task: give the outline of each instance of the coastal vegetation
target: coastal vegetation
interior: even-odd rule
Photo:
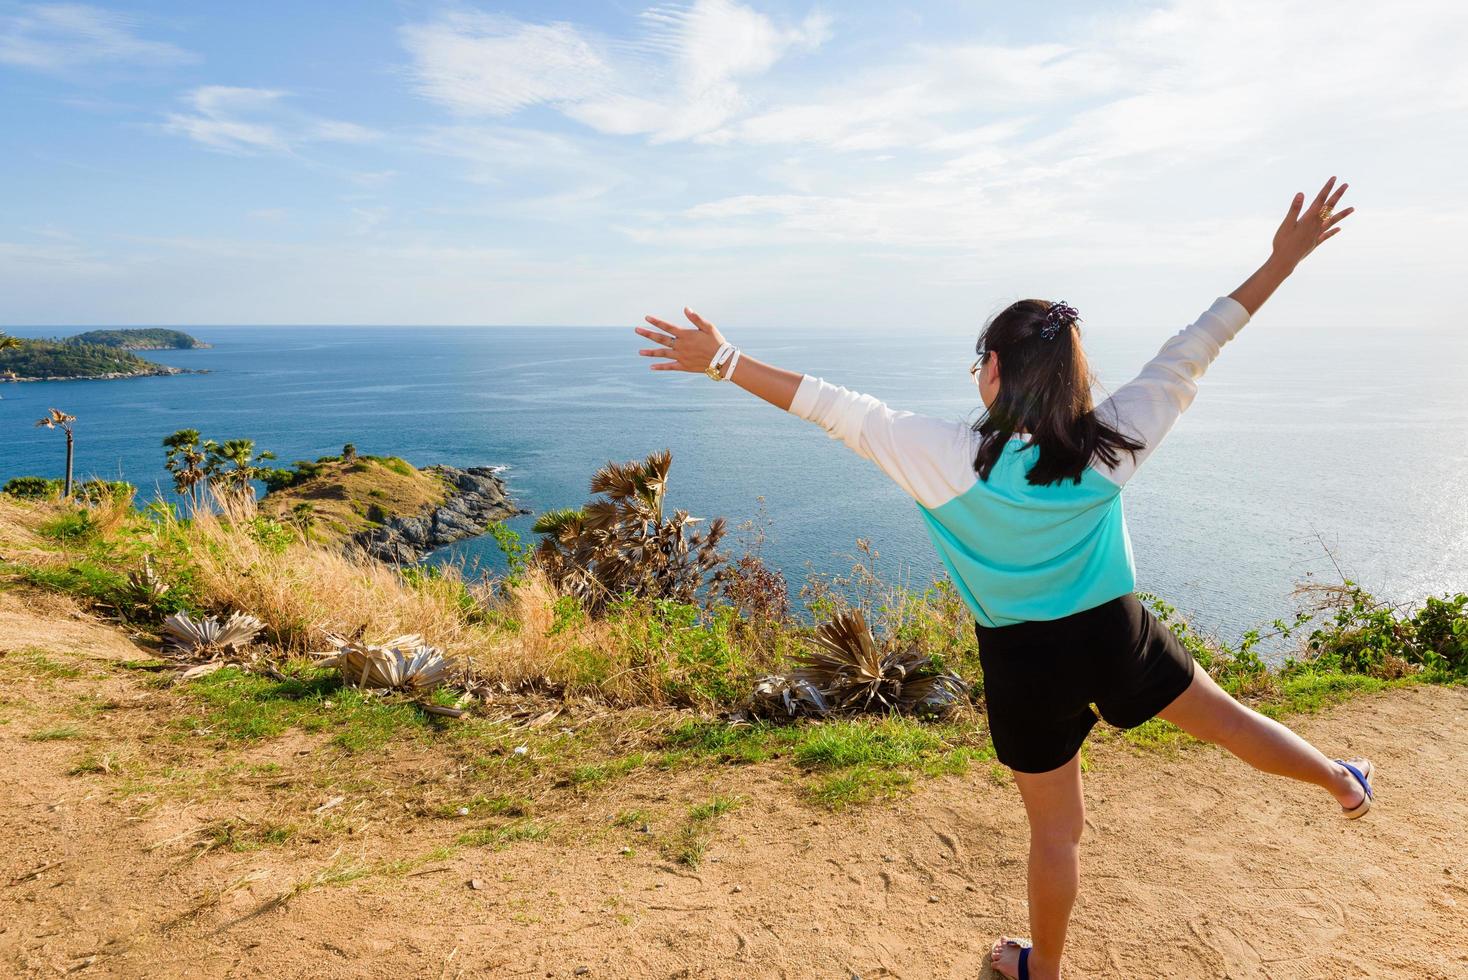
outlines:
[[[307,535],[317,541],[343,541],[355,534],[378,526],[391,517],[419,513],[443,504],[449,498],[450,488],[436,471],[418,469],[397,456],[358,455],[355,447],[348,443],[342,454],[322,456],[314,460],[295,460],[289,467],[262,469],[257,475],[268,490],[261,504],[262,512],[277,520],[295,519],[307,523]]]
[[[942,579],[920,587],[894,584],[878,572],[878,554],[860,541],[850,575],[812,577],[798,589],[802,611],[790,611],[768,593],[785,585],[759,558],[760,528],[744,527],[744,553],[701,563],[693,586],[670,597],[653,574],[617,579],[631,585],[593,600],[580,585],[564,588],[567,556],[594,553],[556,525],[556,570],[502,526],[495,533],[511,560],[506,575],[470,578],[458,566],[395,567],[315,537],[296,517],[298,503],[321,498],[285,497],[269,510],[226,480],[210,489],[213,506],[134,509],[126,493],[45,498],[27,483],[0,497],[2,585],[69,592],[140,631],[161,631],[165,615],[250,616],[260,623],[259,645],[248,661],[211,674],[206,700],[228,689],[231,712],[273,717],[266,727],[305,724],[293,691],[314,690],[326,701],[345,680],[311,655],[342,656],[347,643],[433,650],[445,663],[433,704],[461,711],[470,726],[522,698],[551,713],[587,700],[615,711],[654,712],[657,750],[636,765],[784,757],[825,774],[814,793],[833,806],[898,791],[919,774],[957,771],[988,755],[981,714],[983,682],[971,620],[952,586]],[[1408,607],[1382,603],[1353,583],[1307,592],[1308,610],[1230,643],[1200,634],[1157,598],[1148,599],[1204,667],[1228,690],[1271,713],[1310,710],[1357,693],[1405,683],[1461,683],[1468,679],[1468,595],[1443,595]],[[581,534],[621,541],[621,560],[667,568],[657,543],[698,551],[689,539],[668,539],[638,508],[610,509],[609,524],[582,519]],[[293,471],[290,487],[306,487],[349,468],[365,500],[372,480],[426,478],[400,461],[359,455],[350,463],[335,457]],[[657,458],[602,474],[593,491],[649,497],[649,475],[666,491],[669,466]],[[806,701],[802,678],[825,699],[877,708],[877,721],[838,716],[789,725],[792,716],[826,712],[767,708]],[[1156,721],[1124,737],[1138,744],[1177,745],[1185,738]],[[941,720],[924,721],[888,711],[939,697],[945,702]],[[1295,643],[1293,655],[1272,666],[1258,654],[1264,640]],[[392,726],[418,730],[412,710],[394,708]],[[634,763],[619,755],[593,764],[611,775]],[[316,520],[362,520],[351,508],[325,511]],[[905,695],[893,678],[924,682]],[[283,715],[276,704],[284,697],[295,705]]]
[[[161,328],[119,328],[92,330],[67,338],[65,342],[73,344],[92,344],[127,350],[203,349],[211,346],[180,330]]]
[[[19,342],[11,347],[0,346],[0,377],[18,381],[60,380],[93,378],[106,379],[182,373],[179,369],[154,363],[126,350],[107,345],[57,340],[10,338]]]

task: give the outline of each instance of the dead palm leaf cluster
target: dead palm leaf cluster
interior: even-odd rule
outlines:
[[[335,667],[347,683],[364,688],[425,693],[443,685],[448,677],[450,666],[441,649],[427,645],[422,635],[410,634],[397,637],[381,645],[331,638],[337,651],[325,655],[320,665]]]
[[[897,712],[930,715],[943,715],[965,701],[966,684],[959,676],[934,669],[931,659],[914,646],[881,648],[858,610],[844,611],[818,629],[813,640],[814,648],[796,659],[797,668],[785,675],[772,675],[758,680],[747,713],[763,717],[823,716],[832,713],[857,712]]]
[[[168,636],[167,650],[177,658],[200,662],[240,658],[253,643],[265,624],[255,617],[244,612],[236,611],[223,621],[214,616],[195,618],[186,613],[174,613],[164,618],[163,627]]]
[[[157,572],[151,555],[145,555],[139,569],[128,574],[128,585],[122,596],[134,614],[155,615],[157,608],[171,589]]]
[[[578,510],[551,511],[538,518],[533,531],[543,536],[536,554],[558,588],[583,600],[593,611],[604,607],[608,601],[624,595],[691,602],[708,577],[725,559],[716,549],[725,532],[725,519],[716,517],[702,533],[693,528],[704,521],[680,509],[667,518],[663,510],[672,453],[664,449],[641,462],[609,463],[592,476],[589,492],[600,495]]]

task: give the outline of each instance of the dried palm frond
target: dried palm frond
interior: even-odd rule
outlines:
[[[145,554],[140,568],[128,574],[129,585],[125,598],[134,609],[147,611],[154,609],[169,591],[171,587],[157,574],[150,554]]]
[[[168,650],[176,655],[198,660],[209,660],[238,654],[250,646],[264,627],[264,623],[251,615],[236,610],[223,622],[211,615],[197,620],[185,613],[174,613],[164,618],[163,625],[169,636]]]
[[[450,665],[439,648],[428,646],[421,635],[409,634],[393,638],[381,646],[332,638],[337,647],[336,652],[323,655],[322,665],[336,667],[346,682],[359,687],[418,692],[427,692],[441,686],[447,679]]]
[[[747,708],[748,713],[756,717],[776,717],[790,719],[801,717],[823,717],[830,709],[830,703],[816,685],[805,678],[770,675],[757,680]]]
[[[872,634],[859,610],[844,611],[816,631],[814,649],[797,658],[797,668],[787,675],[761,678],[750,701],[749,712],[768,716],[774,708],[784,707],[789,716],[847,711],[895,711],[941,715],[963,701],[966,686],[959,676],[934,670],[931,659],[912,646],[884,651]]]

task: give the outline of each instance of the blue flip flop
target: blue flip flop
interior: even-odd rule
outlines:
[[[1366,814],[1370,810],[1374,797],[1370,779],[1373,773],[1373,767],[1370,761],[1365,759],[1341,760],[1335,761],[1342,766],[1353,776],[1363,789],[1364,795],[1362,802],[1356,807],[1343,812],[1344,817],[1348,819],[1356,819]]]

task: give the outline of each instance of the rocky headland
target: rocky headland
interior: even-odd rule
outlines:
[[[472,467],[465,469],[441,465],[426,468],[421,472],[439,475],[449,490],[445,501],[417,514],[389,516],[377,526],[355,533],[350,541],[376,559],[397,564],[414,564],[429,552],[457,541],[483,534],[491,523],[529,511],[517,507],[509,498],[504,484],[493,467]]]

